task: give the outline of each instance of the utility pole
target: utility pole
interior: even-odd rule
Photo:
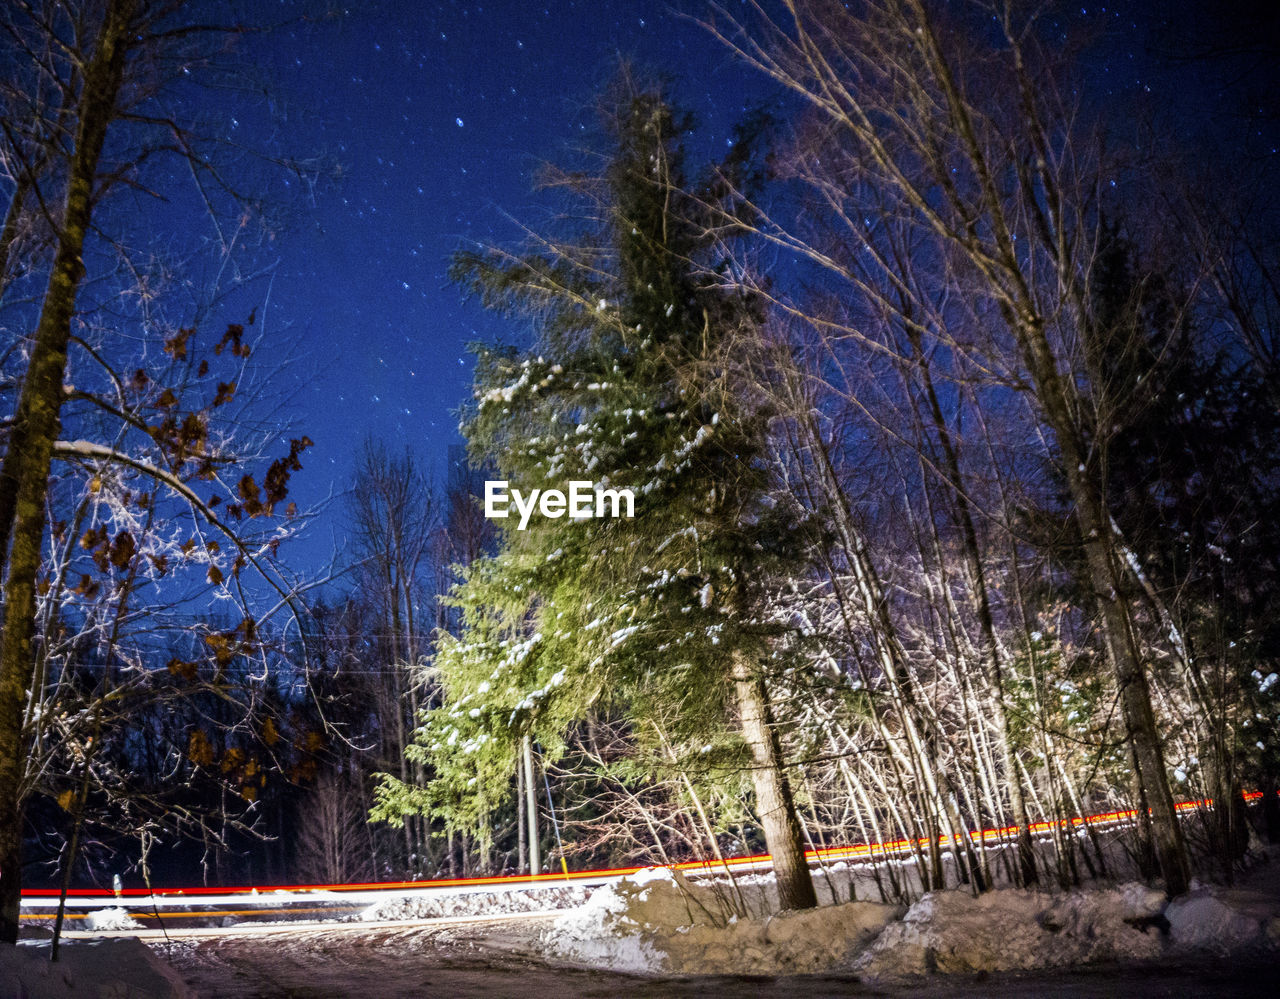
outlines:
[[[527,804],[523,764],[524,760],[523,747],[522,743],[516,766],[517,794],[517,811],[518,849],[517,870],[521,872],[526,871],[528,864],[527,833]]]
[[[531,736],[527,734],[522,739],[522,749],[524,772],[524,786],[526,797],[526,811],[528,826],[530,869],[531,876],[538,876],[541,872],[540,847],[538,833],[536,789],[533,778],[532,743]]]

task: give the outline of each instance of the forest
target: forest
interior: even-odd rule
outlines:
[[[771,853],[785,909],[816,904],[806,850],[852,843],[912,843],[909,865],[870,856],[881,899],[901,901],[940,885],[1064,885],[1133,871],[1178,896],[1194,878],[1228,881],[1256,839],[1280,840],[1280,415],[1275,164],[1248,145],[1276,116],[1243,96],[1234,145],[1214,133],[1214,114],[1180,128],[1100,94],[1088,47],[1047,8],[1010,2],[788,0],[691,8],[700,30],[774,89],[713,152],[668,80],[623,63],[595,99],[595,131],[537,174],[549,212],[513,243],[460,245],[449,270],[458,292],[503,318],[508,338],[476,345],[472,396],[454,401],[464,439],[441,472],[401,440],[368,439],[337,502],[311,510],[291,497],[314,442],[288,409],[287,352],[257,320],[263,293],[257,253],[296,211],[286,179],[325,176],[325,162],[220,142],[198,87],[224,85],[224,54],[248,29],[157,0],[26,0],[3,15],[0,156],[0,538],[4,607],[0,671],[0,939],[15,940],[22,885],[323,883],[657,864]],[[634,516],[486,521],[482,498],[491,479],[527,494],[584,480],[635,494]],[[319,571],[290,562],[291,544],[329,523],[346,538],[336,565]],[[1118,856],[1081,817],[1130,808],[1137,812]],[[158,221],[177,202],[200,221],[176,233]]]

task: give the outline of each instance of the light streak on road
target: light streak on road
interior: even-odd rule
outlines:
[[[127,888],[78,890],[66,898],[67,910],[97,910],[110,907],[131,910],[135,918],[163,921],[167,919],[257,919],[338,918],[382,901],[498,891],[524,891],[572,885],[601,886],[644,869],[628,867],[574,872],[555,872],[535,876],[509,875],[416,881],[229,887],[191,887],[176,889]],[[904,862],[928,847],[930,841],[901,839],[887,842],[826,848],[805,852],[811,864]],[[691,861],[670,866],[690,876],[714,876],[728,869],[736,874],[768,871],[772,865],[769,854],[710,861]],[[1136,811],[1118,810],[1055,823],[1071,834],[1132,824]],[[61,893],[55,889],[24,889],[22,919],[51,919]],[[1001,847],[1015,842],[1020,827],[1010,826],[969,832],[971,844]],[[1213,806],[1210,800],[1182,801],[1175,806],[1179,814]],[[1053,833],[1055,822],[1038,822],[1029,826],[1032,836],[1043,839]],[[951,837],[939,838],[941,848],[949,852],[955,845]],[[1245,801],[1256,801],[1263,796],[1257,791],[1244,793]],[[85,912],[68,911],[69,919],[83,919]]]

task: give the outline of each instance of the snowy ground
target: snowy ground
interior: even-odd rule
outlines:
[[[579,885],[563,885],[518,890],[470,892],[463,894],[435,894],[427,896],[393,898],[373,904],[359,914],[358,918],[363,921],[447,918],[525,912],[544,912],[578,907],[586,903],[595,888]]]
[[[50,945],[47,940],[26,941],[18,947],[0,946],[0,996],[29,999],[186,999],[195,995],[179,974],[140,940],[115,937],[96,940],[62,941],[58,963],[49,962]]]
[[[469,900],[411,899],[344,924],[234,928],[153,945],[197,995],[230,999],[261,997],[519,996],[523,999],[569,996],[914,996],[1113,996],[1118,997],[1267,995],[1280,957],[1280,851],[1233,889],[1202,887],[1171,904],[1145,886],[1125,884],[1060,894],[1000,890],[975,898],[963,891],[932,892],[908,908],[877,903],[864,869],[833,868],[815,877],[824,906],[806,913],[777,913],[771,877],[739,877],[739,883],[693,882],[664,870],[652,870],[600,889],[576,908],[522,914],[531,904],[578,904],[585,889],[549,889],[506,897],[482,893]],[[143,945],[127,938],[98,951],[77,942],[89,961],[55,970],[25,947],[0,961],[0,996],[181,996],[186,993],[147,954],[110,948]],[[459,915],[497,905],[511,912],[505,919],[459,922]],[[431,925],[387,925],[371,918],[453,918]],[[144,976],[137,985],[124,986],[121,969]]]
[[[1147,966],[1111,964],[1050,972],[982,975],[937,975],[923,980],[869,983],[850,972],[800,976],[638,976],[600,970],[551,966],[536,955],[537,936],[550,922],[531,920],[480,926],[383,930],[368,925],[356,933],[330,933],[316,930],[289,936],[288,940],[232,935],[192,945],[175,945],[169,959],[199,995],[221,999],[321,999],[415,999],[419,997],[553,999],[588,997],[628,999],[747,999],[751,997],[826,999],[841,996],[873,996],[897,999],[942,999],[946,997],[1014,999],[1078,996],[1147,999],[1194,996],[1203,999],[1272,994],[1266,983],[1273,970],[1265,962],[1203,960]]]
[[[874,902],[845,902],[855,873],[843,868],[831,871],[824,906],[807,912],[772,913],[768,879],[756,878],[738,894],[719,886],[688,882],[678,873],[655,868],[596,891],[586,905],[558,917],[539,939],[546,957],[574,965],[647,974],[801,974],[854,972],[865,981],[880,982],[934,974],[986,974],[1010,971],[1034,971],[1104,962],[1145,962],[1213,956],[1266,960],[1280,956],[1280,897],[1264,891],[1199,887],[1188,896],[1167,904],[1162,892],[1135,883],[1062,893],[1000,889],[975,897],[964,889],[929,893],[907,909]]]

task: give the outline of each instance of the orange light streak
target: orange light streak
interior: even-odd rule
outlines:
[[[645,868],[620,868],[548,873],[535,876],[511,875],[442,879],[422,881],[368,882],[352,884],[320,884],[214,887],[200,886],[172,889],[125,888],[119,892],[109,889],[74,890],[68,894],[83,898],[195,898],[218,895],[323,892],[337,893],[374,890],[397,891],[512,884],[545,883],[551,884],[631,875]],[[874,857],[877,853],[884,859],[899,857],[930,845],[924,838],[915,841],[900,839],[882,843],[860,844],[806,851],[807,859],[823,861]],[[1086,818],[1077,817],[1056,823],[1044,821],[1029,826],[1032,835],[1047,834],[1056,826],[1076,830],[1091,825],[1130,821],[1137,815],[1134,809],[1095,814]],[[725,858],[724,862],[692,861],[671,865],[672,869],[711,874],[724,869],[768,865],[771,859],[769,853],[743,857]],[[968,832],[971,843],[1003,842],[1017,837],[1019,826],[1007,826]],[[59,889],[24,889],[23,899],[59,898]],[[1212,799],[1177,802],[1174,808],[1179,812],[1212,807]],[[1246,802],[1256,801],[1264,796],[1258,790],[1243,793]],[[951,837],[940,836],[939,845],[953,845]]]

